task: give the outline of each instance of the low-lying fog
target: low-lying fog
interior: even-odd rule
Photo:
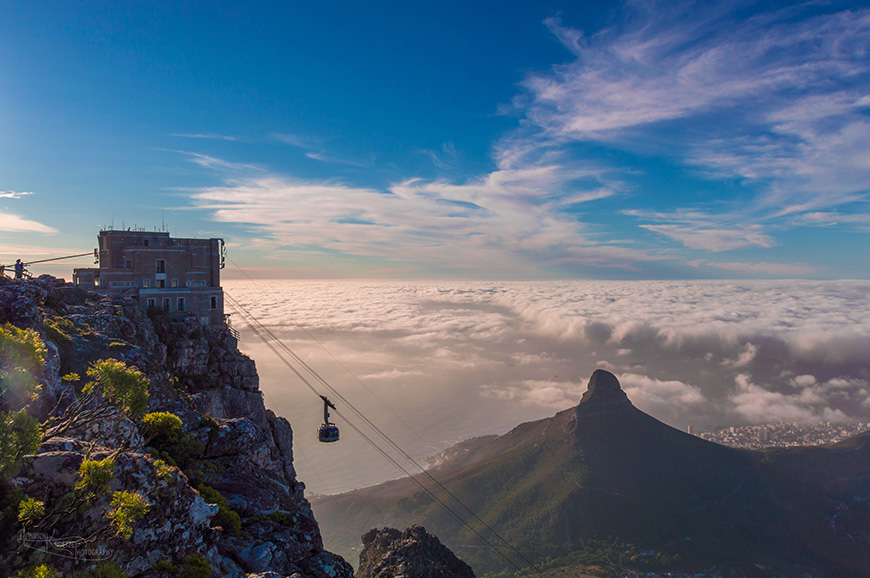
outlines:
[[[346,398],[422,464],[424,458],[466,437],[503,432],[522,422],[546,417],[578,403],[590,375],[597,366],[615,372],[634,405],[676,428],[702,430],[713,426],[786,421],[870,419],[870,287],[862,281],[678,281],[420,282],[263,280],[224,282],[224,289],[309,363]],[[243,323],[239,315],[231,316],[242,335],[241,349],[256,360],[267,406],[293,424],[296,468],[311,493],[332,493],[369,485],[402,475],[336,415],[333,419],[341,429],[341,443],[319,444],[314,433],[322,418],[322,403]],[[350,420],[354,415],[340,404],[338,410]],[[369,435],[377,438],[355,418],[353,422]]]

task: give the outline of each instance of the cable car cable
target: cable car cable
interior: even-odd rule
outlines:
[[[267,335],[284,350],[318,381],[353,411],[359,418],[376,432],[392,447],[415,466],[425,476],[502,543],[515,555],[540,575],[540,570],[520,552],[516,550],[513,546],[422,467],[408,454],[363,414],[340,393],[294,352],[282,342],[267,328],[249,312],[234,298],[225,292],[232,306],[239,311],[250,325],[256,324],[261,331],[254,331],[260,339],[267,343],[260,332]],[[266,343],[277,355],[314,393],[320,396],[312,384],[270,344]],[[493,546],[465,521],[458,517],[459,521],[473,532],[496,551],[501,552]],[[390,456],[389,460],[408,476],[417,479],[398,464]],[[443,505],[442,501],[429,489],[421,486],[431,497]],[[383,455],[384,451],[365,435],[365,439]],[[456,515],[445,504],[445,509]],[[356,427],[348,422],[351,427],[358,431]],[[523,570],[518,566],[516,570]]]
[[[520,572],[524,572],[524,569],[509,558],[435,494],[419,480],[384,450],[380,446],[337,410],[333,408],[336,414],[343,418],[345,422],[386,459],[455,518],[460,524],[468,529],[499,556]],[[306,386],[322,398],[313,386],[275,347],[271,342],[264,338],[260,328],[255,327],[254,323],[259,324],[250,313],[239,308],[236,300],[228,295],[230,304],[233,308],[240,312],[255,334],[259,338],[301,379]],[[445,489],[446,493],[460,504],[455,496]],[[490,531],[504,541],[498,534],[483,523]],[[526,559],[511,547],[514,553],[524,560]],[[532,568],[537,569],[532,564]]]
[[[398,420],[425,445],[431,448],[428,442],[409,424],[398,414],[382,399],[361,380],[341,361],[337,358],[313,335],[306,328],[300,327],[304,334],[315,343],[335,362],[351,376],[357,384],[361,386]],[[268,299],[273,299],[267,292],[236,263],[230,257],[226,258]],[[448,462],[448,465],[455,471],[457,470]]]

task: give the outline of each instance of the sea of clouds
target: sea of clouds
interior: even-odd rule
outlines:
[[[317,370],[349,400],[418,460],[462,439],[487,433],[502,433],[519,423],[549,416],[577,404],[595,367],[615,372],[633,404],[676,428],[702,430],[716,426],[787,421],[870,421],[870,287],[862,281],[671,281],[421,282],[264,280],[225,282],[225,289]],[[242,348],[257,361],[267,405],[290,420],[296,430],[296,461],[302,478],[314,492],[327,493],[370,484],[401,474],[345,426],[340,444],[317,444],[312,433],[322,418],[322,404],[235,315],[235,325],[242,333]]]

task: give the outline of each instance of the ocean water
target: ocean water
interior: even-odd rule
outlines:
[[[243,337],[239,347],[256,361],[267,407],[289,419],[294,429],[295,468],[311,493],[335,493],[392,479],[427,463],[424,459],[469,436],[504,433],[521,422],[544,418],[578,403],[592,370],[600,367],[615,372],[634,405],[676,428],[700,431],[713,426],[788,421],[870,420],[870,361],[870,289],[861,281],[564,281],[530,282],[225,280],[224,289],[335,389],[313,382],[314,393],[235,314],[230,318]],[[339,409],[331,418],[341,429],[342,441],[332,444],[318,443],[315,434],[324,412],[318,392],[328,395]],[[354,413],[354,407],[413,459],[411,463]],[[363,437],[367,436],[401,466],[387,459]]]

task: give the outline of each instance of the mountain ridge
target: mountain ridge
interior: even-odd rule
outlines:
[[[668,426],[634,407],[611,373],[596,369],[580,404],[548,418],[520,425],[504,435],[470,447],[458,460],[431,470],[431,474],[532,561],[581,552],[587,542],[610,536],[680,558],[680,568],[698,569],[722,562],[737,568],[755,564],[780,568],[809,563],[830,572],[868,572],[865,506],[851,499],[870,489],[870,446],[867,434],[833,447],[762,451],[751,451],[717,445]],[[409,519],[433,529],[447,545],[482,574],[505,570],[504,563],[475,545],[474,535],[459,525],[406,479],[334,496],[320,497],[312,504],[323,525],[327,544],[341,551],[341,536],[330,528],[338,517],[344,525],[385,523],[401,526]],[[827,474],[844,480],[834,485],[811,464],[822,464]],[[844,531],[855,543],[841,539]],[[847,512],[840,506],[848,501]]]

